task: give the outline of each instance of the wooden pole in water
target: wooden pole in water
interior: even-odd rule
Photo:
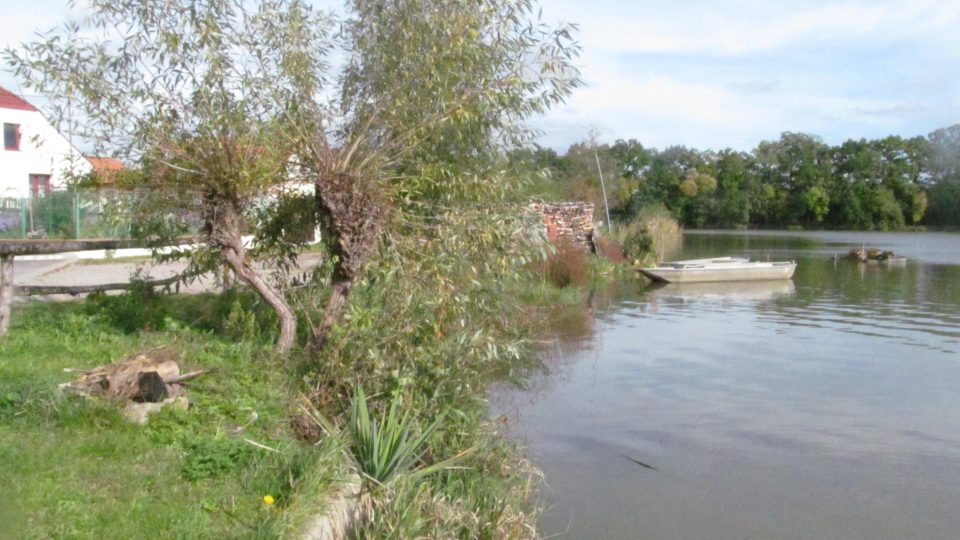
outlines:
[[[606,218],[608,233],[612,231],[612,225],[610,221],[610,217],[608,204],[607,197],[604,180],[597,152],[595,151],[594,153],[600,179],[602,191],[603,195]]]

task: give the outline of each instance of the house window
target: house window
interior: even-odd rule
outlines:
[[[46,194],[50,194],[52,190],[51,179],[51,175],[47,174],[29,174],[30,190],[31,196],[36,198]]]
[[[5,150],[20,150],[20,135],[19,124],[4,123],[4,146]]]

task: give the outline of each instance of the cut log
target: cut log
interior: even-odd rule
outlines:
[[[139,372],[137,383],[137,393],[129,397],[134,401],[154,403],[163,401],[168,395],[168,388],[162,377],[155,371]]]
[[[182,383],[185,381],[210,372],[212,370],[198,370],[188,373],[174,376],[164,377],[164,382],[168,384]]]
[[[181,375],[177,354],[164,348],[159,349],[135,355],[117,363],[100,366],[85,373],[75,381],[62,385],[61,388],[83,395],[98,396],[114,400],[146,402],[155,403],[183,395],[183,382],[208,372],[202,369]]]

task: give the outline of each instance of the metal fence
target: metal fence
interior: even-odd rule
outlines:
[[[134,222],[139,194],[132,192],[115,192],[99,190],[72,190],[55,191],[28,198],[0,198],[0,239],[46,238],[121,238],[130,236],[131,227]]]

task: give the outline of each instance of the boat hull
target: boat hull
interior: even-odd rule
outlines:
[[[693,265],[670,267],[661,267],[640,269],[641,273],[655,281],[671,283],[693,283],[749,281],[787,280],[792,278],[796,268],[796,262],[777,262],[765,263],[757,262],[751,263],[704,265]]]

